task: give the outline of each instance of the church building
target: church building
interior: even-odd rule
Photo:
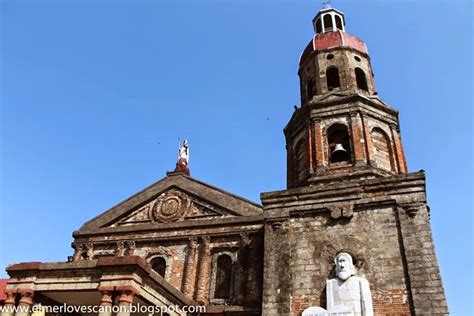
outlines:
[[[181,145],[175,171],[82,225],[73,235],[71,256],[64,262],[29,262],[10,265],[6,269],[10,277],[5,288],[5,306],[61,305],[84,306],[206,306],[202,311],[181,310],[167,311],[167,315],[262,315],[266,316],[335,315],[447,315],[448,310],[432,238],[424,172],[408,172],[400,131],[398,112],[378,96],[366,43],[347,32],[344,13],[325,5],[312,20],[315,34],[301,54],[298,72],[300,80],[301,105],[296,108],[284,130],[287,159],[287,188],[280,191],[262,193],[258,204],[191,177],[188,164],[188,142]],[[29,316],[30,312],[16,311],[16,316]],[[4,311],[2,316],[15,316],[15,311]],[[131,311],[117,316],[142,315]],[[100,312],[100,316],[112,316],[113,312]]]

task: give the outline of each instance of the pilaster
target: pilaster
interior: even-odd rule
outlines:
[[[205,304],[207,297],[207,292],[209,280],[209,268],[210,246],[210,236],[206,236],[202,238],[200,253],[199,264],[198,286],[197,284],[196,300],[201,304]]]
[[[390,127],[392,134],[393,141],[395,146],[395,150],[397,165],[399,172],[404,174],[407,173],[407,167],[404,153],[403,148],[397,126],[393,124]]]
[[[294,154],[291,142],[286,144],[287,156],[287,187],[293,187],[295,184],[295,175]]]
[[[314,139],[316,155],[316,172],[323,170],[327,164],[327,160],[326,162],[325,159],[323,144],[323,138],[321,124],[321,120],[319,119],[314,119],[314,135],[315,133]]]
[[[314,170],[313,169],[313,133],[312,131],[313,129],[310,123],[308,121],[307,134],[307,140],[308,138],[307,145],[307,164],[308,174],[312,174]]]
[[[250,241],[248,245],[247,268],[248,268],[246,282],[245,292],[245,296],[246,302],[251,303],[257,303],[261,293],[261,288],[259,284],[259,281],[261,277],[261,273],[258,266],[254,262],[252,259],[258,258],[261,254],[262,249],[259,246],[259,238],[255,237],[254,239]]]
[[[365,142],[366,157],[367,161],[370,166],[376,166],[375,159],[373,141],[372,143],[371,133],[367,116],[363,115],[362,116],[363,130],[364,134]]]
[[[355,166],[367,164],[365,143],[364,139],[361,115],[359,112],[350,112],[350,120],[352,135],[352,141],[354,148]]]
[[[432,237],[431,228],[429,222],[429,207],[423,202],[419,203],[410,203],[402,205],[398,210],[400,221],[400,227],[403,239],[407,273],[409,276],[409,283],[413,306],[412,307],[415,315],[449,315],[439,268]]]
[[[187,256],[187,260],[185,269],[184,274],[183,289],[183,293],[189,297],[192,297],[192,293],[195,277],[195,273],[196,269],[195,265],[196,261],[196,256],[197,240],[196,238],[189,238]]]

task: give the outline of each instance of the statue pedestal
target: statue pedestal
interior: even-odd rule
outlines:
[[[323,308],[319,307],[309,307],[303,311],[302,316],[327,316],[329,315],[327,311]]]
[[[302,314],[302,316],[354,316],[354,313],[346,306],[339,305],[329,310],[325,310],[324,308],[318,307],[310,307],[304,310]]]
[[[190,171],[188,167],[184,162],[180,161],[179,160],[177,164],[176,162],[176,166],[174,172],[183,172],[188,175],[190,175]]]

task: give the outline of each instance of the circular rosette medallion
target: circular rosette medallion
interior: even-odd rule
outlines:
[[[153,207],[152,214],[154,219],[159,222],[164,222],[164,223],[177,221],[183,218],[187,213],[191,206],[191,202],[189,198],[183,193],[175,190],[172,190],[165,193],[161,194],[155,203]]]

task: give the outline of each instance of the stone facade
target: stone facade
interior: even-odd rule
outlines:
[[[169,173],[167,178],[141,193],[142,196],[155,195],[148,201],[142,202],[140,197],[136,197],[136,201],[129,201],[133,208],[128,210],[128,205],[121,205],[107,212],[102,216],[86,224],[78,231],[74,233],[75,239],[73,246],[76,250],[73,261],[113,256],[117,257],[133,255],[141,257],[151,264],[155,258],[163,258],[167,264],[163,278],[191,299],[201,304],[210,305],[239,306],[234,309],[244,309],[250,314],[259,310],[261,287],[261,262],[256,252],[260,253],[263,240],[261,231],[262,225],[261,208],[249,202],[239,200],[233,201],[225,193],[203,185],[181,172]],[[216,279],[216,261],[221,254],[228,254],[232,259],[232,285],[228,297],[218,299],[214,298]],[[87,255],[87,245],[91,245],[91,255]],[[216,201],[208,200],[214,194]],[[81,254],[77,254],[77,249],[83,249]],[[237,208],[228,209],[233,206]]]
[[[301,107],[296,109],[284,130],[287,146],[287,190],[261,193],[262,206],[192,178],[186,161],[181,157],[175,170],[161,180],[86,223],[73,233],[72,254],[67,262],[51,263],[22,263],[9,266],[5,305],[60,304],[94,304],[104,306],[136,304],[163,306],[205,305],[207,311],[198,315],[266,315],[299,316],[309,306],[327,307],[326,283],[334,277],[334,257],[342,252],[349,254],[358,272],[369,283],[375,315],[444,315],[448,312],[431,234],[424,172],[408,173],[400,135],[398,112],[381,100],[376,93],[370,59],[363,41],[345,32],[345,19],[341,12],[325,7],[314,19],[316,34],[301,56],[298,72],[301,84]],[[183,311],[169,315],[186,315]]]
[[[121,294],[124,302],[141,303],[160,306],[179,305],[206,305],[207,313],[214,314],[259,315],[261,311],[262,273],[263,221],[262,208],[258,205],[191,178],[184,172],[171,172],[165,178],[88,222],[73,234],[74,238],[72,245],[74,252],[66,263],[23,263],[10,266],[6,269],[11,277],[6,290],[13,300],[19,298],[24,288],[33,295],[35,303],[54,304],[70,303],[72,296],[85,298],[77,300],[82,304],[90,303],[119,304]],[[219,259],[222,255],[230,258],[228,275],[219,276]]]
[[[340,250],[348,250],[355,255],[355,263],[360,271],[370,282],[376,315],[442,314],[447,312],[445,300],[432,243],[428,220],[429,211],[426,205],[424,173],[419,173],[369,180],[346,181],[338,184],[322,184],[315,186],[262,194],[265,213],[264,291],[263,304],[264,315],[299,315],[308,306],[325,306],[325,285],[334,267],[333,258]]]

